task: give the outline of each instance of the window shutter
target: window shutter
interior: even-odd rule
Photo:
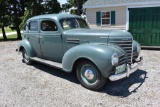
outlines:
[[[96,12],[96,22],[97,26],[101,26],[101,12],[99,11],[100,12]]]
[[[115,25],[115,11],[111,11],[111,25]]]

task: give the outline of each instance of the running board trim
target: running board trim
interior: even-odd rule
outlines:
[[[62,69],[62,64],[60,63],[55,62],[48,60],[43,59],[36,57],[30,57],[31,60],[39,62],[53,67],[60,69]]]

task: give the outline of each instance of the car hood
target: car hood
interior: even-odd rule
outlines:
[[[111,32],[111,30],[107,30],[93,29],[74,29],[70,30],[67,30],[63,32],[63,35],[65,35],[67,40],[77,40],[81,43],[87,42],[88,43],[96,42],[97,43],[107,43],[107,38],[108,40],[109,35]]]
[[[112,30],[108,30],[94,29],[71,29],[73,30],[68,30],[63,33],[70,36],[106,36],[104,37],[108,36],[109,36],[109,35],[111,31]]]

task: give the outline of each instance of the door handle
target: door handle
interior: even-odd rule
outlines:
[[[44,43],[44,39],[43,41],[42,37],[38,37],[38,42],[42,44]]]
[[[44,42],[44,40],[41,38],[40,40],[42,45]]]
[[[40,43],[40,41],[41,37],[38,37],[37,41],[38,39],[38,43]]]

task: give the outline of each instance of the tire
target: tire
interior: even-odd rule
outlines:
[[[76,71],[77,77],[82,86],[83,86],[88,89],[92,90],[96,90],[95,91],[100,89],[104,86],[106,82],[106,78],[102,76],[102,75],[97,67],[92,63],[88,61],[86,61],[81,63],[77,66]]]
[[[32,64],[32,62],[27,54],[25,49],[23,49],[22,52],[22,57],[23,57],[22,61],[28,65]]]

